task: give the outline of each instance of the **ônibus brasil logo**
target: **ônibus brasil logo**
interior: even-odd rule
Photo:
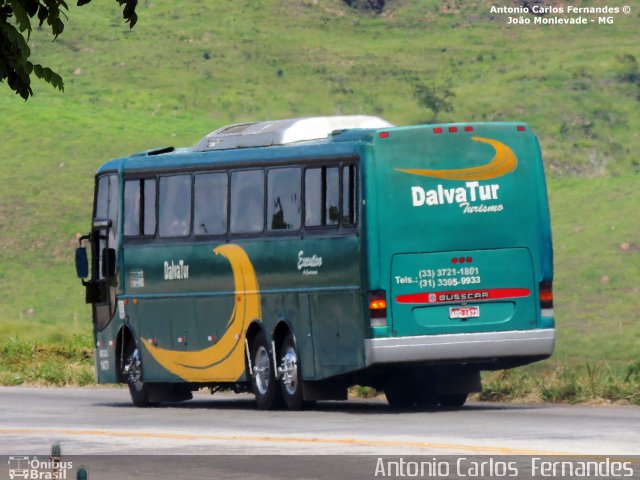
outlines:
[[[394,169],[400,172],[420,176],[451,180],[465,181],[465,185],[446,189],[442,184],[438,184],[435,189],[426,190],[420,186],[411,186],[412,203],[414,207],[458,204],[465,214],[472,213],[501,212],[504,208],[503,203],[498,203],[500,184],[481,184],[480,181],[497,178],[516,170],[518,162],[515,153],[505,144],[496,140],[482,137],[472,137],[471,141],[486,143],[494,148],[495,154],[491,161],[484,165],[459,169],[444,169],[440,170],[426,169]],[[478,203],[478,202],[494,201],[490,204]]]
[[[46,460],[40,460],[36,457],[20,456],[10,456],[8,460],[9,476],[10,480],[18,479],[33,480],[66,480],[72,478],[67,472],[73,469],[73,462],[50,458]]]

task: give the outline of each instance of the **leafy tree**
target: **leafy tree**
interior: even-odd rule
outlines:
[[[433,112],[433,118],[428,121],[436,121],[440,112],[449,112],[453,111],[453,107],[449,99],[457,95],[445,86],[439,87],[422,84],[419,84],[414,87],[414,98],[418,101],[419,105]]]
[[[63,0],[0,0],[0,83],[6,81],[12,90],[26,100],[33,95],[31,84],[31,74],[57,88],[63,92],[64,86],[62,77],[49,68],[29,61],[30,51],[28,44],[32,28],[32,21],[40,27],[45,23],[49,26],[55,39],[64,31],[64,23],[62,18],[67,19],[68,4]],[[131,28],[137,23],[136,7],[139,0],[115,0],[123,9],[123,17]],[[77,6],[87,5],[92,0],[77,0]]]

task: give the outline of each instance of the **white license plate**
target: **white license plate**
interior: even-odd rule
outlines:
[[[472,306],[468,307],[449,307],[449,315],[451,319],[455,319],[478,318],[480,314],[479,306]]]

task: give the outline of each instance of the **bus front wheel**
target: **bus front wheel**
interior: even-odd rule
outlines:
[[[298,410],[302,408],[304,404],[300,363],[298,353],[294,339],[289,333],[285,338],[280,349],[281,357],[281,362],[280,370],[282,374],[281,385],[282,393],[285,404],[289,410]]]
[[[251,351],[252,372],[251,379],[252,389],[254,393],[258,408],[262,410],[270,410],[278,407],[281,402],[281,394],[275,378],[275,367],[273,363],[273,358],[269,351],[269,346],[265,336],[261,331],[253,340]]]
[[[146,407],[156,405],[149,401],[149,386],[142,379],[142,365],[138,348],[134,345],[130,345],[126,355],[126,359],[123,370],[123,374],[125,377],[133,404],[138,407]]]

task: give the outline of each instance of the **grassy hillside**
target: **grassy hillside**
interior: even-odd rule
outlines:
[[[605,362],[620,371],[639,358],[640,221],[636,211],[640,201],[640,134],[640,94],[638,9],[629,15],[616,15],[614,25],[558,26],[509,26],[504,16],[490,13],[490,1],[389,0],[383,14],[360,12],[337,0],[252,0],[218,1],[194,0],[187,2],[139,2],[139,24],[131,31],[122,23],[116,2],[96,2],[82,8],[72,7],[64,34],[55,42],[38,30],[32,35],[33,59],[50,66],[66,79],[64,95],[43,84],[35,84],[36,97],[25,103],[0,84],[0,290],[0,338],[18,337],[46,342],[66,342],[72,335],[90,331],[89,308],[84,305],[81,288],[73,273],[74,234],[88,231],[93,172],[106,159],[153,147],[193,145],[201,136],[223,124],[246,120],[332,114],[377,114],[399,125],[436,120],[446,121],[521,120],[529,122],[540,137],[548,175],[556,256],[556,308],[559,331],[558,354],[546,365]],[[438,96],[450,90],[451,111],[430,111],[415,95],[417,88],[432,88]]]

